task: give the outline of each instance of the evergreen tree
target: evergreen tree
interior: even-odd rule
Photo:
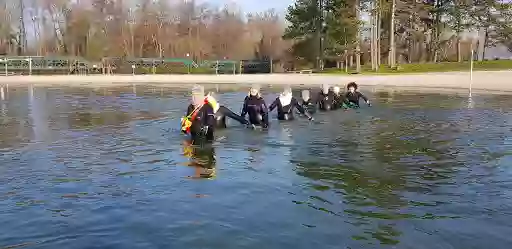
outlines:
[[[284,38],[294,40],[293,51],[294,55],[309,62],[315,62],[320,55],[320,49],[327,56],[339,56],[346,50],[352,49],[355,40],[357,36],[357,28],[360,23],[356,18],[354,4],[346,0],[297,0],[294,5],[289,7],[286,17],[289,25],[285,31]],[[325,39],[321,48],[321,37]]]

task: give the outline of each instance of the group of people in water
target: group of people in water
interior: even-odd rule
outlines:
[[[242,124],[253,128],[257,127],[268,128],[269,124],[269,113],[277,108],[277,120],[293,120],[295,110],[309,119],[314,120],[312,115],[316,110],[327,111],[343,108],[345,109],[352,108],[358,108],[360,99],[363,99],[366,104],[370,106],[370,102],[367,97],[358,91],[358,86],[355,82],[347,83],[347,92],[343,94],[337,86],[331,87],[325,83],[315,99],[311,98],[309,90],[302,90],[302,98],[299,102],[292,94],[291,87],[286,87],[280,95],[268,106],[260,93],[260,89],[256,86],[250,88],[248,95],[245,98],[240,116],[233,112],[226,107],[218,103],[214,93],[205,94],[203,86],[195,86],[192,90],[192,103],[188,106],[186,116],[182,118],[181,129],[183,133],[189,134],[192,142],[196,143],[201,141],[210,142],[214,140],[214,133],[216,129],[226,128],[226,116]],[[248,120],[244,117],[248,116]]]

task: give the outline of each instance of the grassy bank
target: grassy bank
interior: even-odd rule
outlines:
[[[378,71],[372,71],[371,66],[362,66],[361,74],[393,74],[416,73],[443,72],[470,71],[470,62],[443,62],[441,63],[408,64],[401,64],[396,69],[392,69],[385,65],[381,65]],[[483,71],[506,70],[512,70],[512,60],[494,60],[490,61],[480,61],[482,62],[475,61],[473,66],[475,71]],[[326,69],[320,73],[335,74],[354,74],[356,73],[354,69],[349,69],[347,73],[342,69]]]

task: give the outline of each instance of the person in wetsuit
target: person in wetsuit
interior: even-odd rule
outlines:
[[[371,106],[370,102],[367,97],[358,91],[358,85],[354,82],[350,82],[347,86],[347,93],[345,94],[344,107],[347,108],[358,108],[359,106],[359,99],[362,98],[368,106]]]
[[[323,111],[327,111],[337,109],[335,101],[335,97],[334,94],[327,84],[322,85],[322,89],[319,93],[316,100],[316,104],[318,104],[318,108]]]
[[[244,125],[249,125],[249,122],[243,117],[236,114],[226,107],[222,105],[219,104],[213,93],[209,93],[206,98],[209,103],[211,104],[214,109],[215,117],[215,128],[219,129],[226,128],[227,128],[226,121],[226,117],[228,117],[239,122],[240,123]]]
[[[310,97],[310,91],[308,90],[303,90],[301,93],[302,100],[301,105],[308,113],[313,114],[316,112],[316,107],[314,103]]]
[[[295,108],[302,114],[308,117],[309,120],[312,120],[313,118],[298,102],[295,97],[293,97],[292,93],[291,88],[287,87],[273,102],[270,106],[269,109],[270,112],[274,110],[277,106],[278,120],[294,120],[293,112]]]
[[[249,114],[249,120],[250,124],[263,127],[263,128],[267,128],[269,124],[268,111],[267,105],[264,100],[260,95],[258,87],[252,87],[249,92],[248,96],[245,97],[244,102],[241,113],[241,117],[245,118],[245,115]]]
[[[332,87],[332,92],[334,97],[334,101],[333,101],[336,108],[341,108],[343,106],[344,100],[344,96],[341,92],[340,87],[336,86]]]
[[[190,136],[192,144],[197,144],[203,142],[209,142],[213,141],[214,137],[215,123],[215,111],[213,107],[204,96],[204,88],[200,86],[195,86],[192,90],[192,103],[188,106],[186,116],[182,118],[181,129],[183,133],[191,135]]]

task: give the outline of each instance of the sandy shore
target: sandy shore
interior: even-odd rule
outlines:
[[[46,76],[0,76],[0,85],[19,86],[31,84],[35,86],[68,86],[99,87],[133,85],[150,85],[164,87],[187,87],[191,84],[229,84],[242,85],[251,84],[272,85],[313,86],[325,83],[343,86],[353,80],[363,87],[378,88],[397,88],[441,90],[440,88],[462,91],[467,91],[470,84],[470,75],[466,72],[452,72],[447,73],[406,74],[400,75],[352,75],[348,76],[342,75],[284,74],[240,75],[124,75],[96,75],[82,76],[68,75]],[[506,92],[512,93],[512,71],[492,71],[484,72],[474,72],[472,85],[473,91]]]

